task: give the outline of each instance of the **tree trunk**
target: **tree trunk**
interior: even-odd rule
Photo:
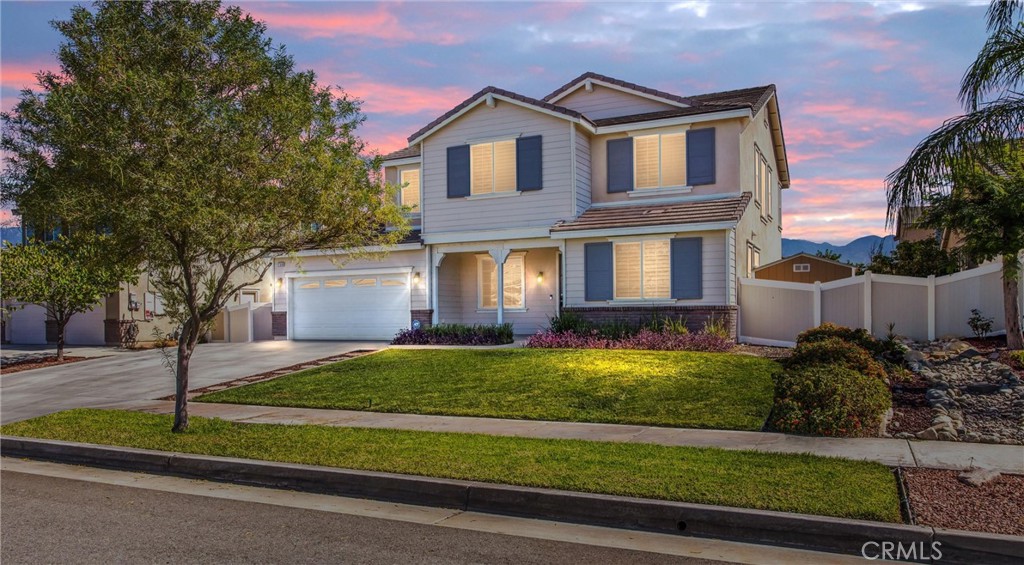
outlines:
[[[188,428],[188,401],[187,397],[189,377],[189,365],[191,356],[198,342],[198,324],[192,320],[188,320],[183,326],[177,349],[175,408],[175,414],[172,432],[185,432]]]
[[[69,320],[67,319],[57,319],[57,361],[60,362],[64,361],[65,338],[66,326]]]
[[[1019,297],[1020,271],[1020,264],[1015,256],[1008,256],[1003,259],[1003,291],[1007,348],[1013,350],[1019,350],[1024,349],[1024,336],[1022,336],[1021,319],[1021,313],[1018,302]]]

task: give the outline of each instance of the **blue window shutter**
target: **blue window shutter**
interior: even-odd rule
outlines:
[[[671,240],[671,296],[675,299],[702,299],[702,238],[698,237],[692,238],[675,238]]]
[[[627,192],[633,189],[633,138],[609,139],[606,144],[607,152],[607,193]]]
[[[470,195],[470,146],[467,145],[447,147],[447,197],[452,198],[465,197]]]
[[[588,243],[584,245],[585,295],[585,301],[611,300],[613,296],[613,244],[609,242],[601,242],[599,243]]]
[[[517,190],[521,191],[542,190],[542,136],[519,137],[516,142],[516,166]]]
[[[716,166],[715,159],[715,128],[703,128],[705,129],[688,130],[686,141],[687,156],[686,160],[688,185],[693,186],[707,184],[712,184],[716,182],[715,173]]]

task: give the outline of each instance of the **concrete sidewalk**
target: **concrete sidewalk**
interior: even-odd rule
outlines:
[[[489,435],[658,444],[672,446],[717,447],[726,449],[786,453],[805,453],[879,462],[890,466],[963,469],[975,466],[990,468],[1006,473],[1024,474],[1024,446],[871,438],[854,439],[809,437],[774,433],[668,428],[627,425],[517,420],[487,418],[378,413],[357,411],[275,407],[192,402],[190,406],[190,415],[215,418],[237,422],[296,425],[307,424],[345,427],[386,428],[423,431],[485,434]],[[165,414],[173,413],[173,401],[128,401],[99,407]]]

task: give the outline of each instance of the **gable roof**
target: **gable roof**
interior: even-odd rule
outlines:
[[[699,104],[692,99],[646,87],[633,83],[613,78],[593,72],[586,72],[552,92],[542,99],[547,102],[556,102],[585,84],[587,80],[596,81],[651,97],[659,98],[673,105],[695,106]]]
[[[574,110],[522,95],[503,89],[492,86],[488,86],[465,100],[408,137],[408,142],[413,143],[448,121],[467,111],[473,107],[488,95],[496,95],[515,102],[553,113],[560,114],[570,119],[578,121],[585,121],[592,124],[592,122],[581,113]]]
[[[851,269],[852,271],[856,269],[854,265],[821,257],[805,252],[800,252],[758,267],[754,269],[755,272],[763,269],[785,263],[795,259],[809,259],[839,266]]]
[[[694,115],[743,109],[748,109],[754,114],[761,110],[775,92],[775,85],[769,85],[717,93],[708,94],[691,97],[693,101],[699,101],[698,105],[677,109],[615,117],[594,120],[594,124],[599,127]]]
[[[384,161],[403,159],[420,156],[420,147],[419,144],[400,149],[387,154],[382,157]]]
[[[683,224],[739,221],[750,200],[751,193],[745,193],[734,197],[656,205],[637,205],[590,208],[574,220],[557,223],[551,228],[551,232],[566,232],[571,231]]]

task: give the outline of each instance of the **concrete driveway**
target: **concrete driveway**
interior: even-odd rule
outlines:
[[[54,367],[24,371],[0,376],[0,422],[7,423],[71,408],[105,406],[121,402],[154,399],[174,394],[174,379],[159,350],[122,352],[109,356]],[[262,341],[242,344],[222,343],[199,345],[192,359],[189,388],[193,389],[358,349],[380,349],[385,342],[322,342]]]

